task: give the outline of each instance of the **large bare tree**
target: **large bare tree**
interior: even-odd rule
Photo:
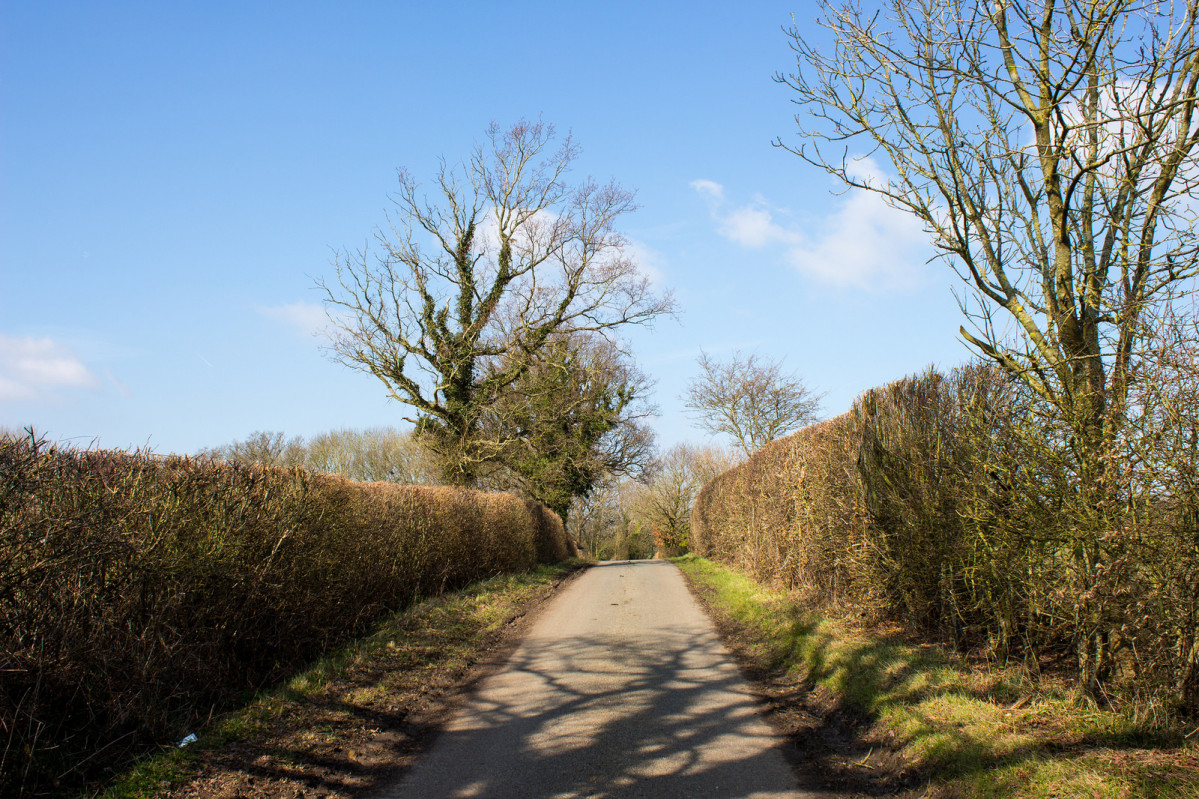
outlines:
[[[338,255],[336,281],[320,283],[337,335],[332,349],[345,364],[379,377],[391,397],[406,405],[422,439],[444,459],[446,482],[471,486],[483,464],[498,458],[508,444],[480,436],[481,417],[523,376],[552,336],[588,332],[608,335],[623,325],[648,323],[673,309],[670,297],[656,294],[631,257],[616,224],[634,208],[633,195],[616,184],[567,180],[579,150],[569,136],[559,142],[552,125],[522,121],[505,130],[493,124],[464,164],[442,163],[433,198],[425,197],[412,175],[401,170],[390,225],[376,234],[377,249]]]
[[[684,397],[685,405],[695,416],[700,425],[711,433],[729,435],[747,456],[762,446],[817,419],[821,396],[808,388],[800,377],[783,371],[782,363],[762,358],[755,354],[744,355],[736,351],[728,362],[722,362],[702,352],[698,360],[700,374],[689,382]]]
[[[1093,512],[1092,535],[1075,537],[1072,554],[1085,589],[1105,561],[1102,533],[1119,507],[1118,472],[1110,455],[1126,422],[1140,341],[1178,295],[1191,290],[1196,270],[1195,195],[1199,67],[1194,0],[888,0],[880,13],[852,4],[822,3],[818,24],[830,44],[823,48],[797,26],[789,31],[799,68],[777,78],[794,90],[800,139],[785,147],[854,188],[876,192],[923,223],[933,242],[970,288],[961,301],[969,322],[960,331],[969,344],[1019,377],[1059,415],[1075,486]],[[1106,656],[1101,612],[1080,601],[1080,664],[1087,688],[1097,688]],[[882,177],[853,160],[863,154],[882,160],[891,177]]]

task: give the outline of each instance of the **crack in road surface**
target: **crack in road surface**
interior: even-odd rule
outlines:
[[[674,565],[663,561],[617,562],[596,565],[578,578],[548,606],[503,669],[486,679],[410,773],[378,794],[381,799],[455,797],[803,797],[780,750],[781,740],[759,716],[752,694]]]

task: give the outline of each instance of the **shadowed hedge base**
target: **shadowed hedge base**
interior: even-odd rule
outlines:
[[[1042,405],[992,368],[972,365],[944,375],[933,371],[863,393],[849,412],[768,445],[703,487],[692,513],[692,549],[700,555],[735,566],[760,579],[801,592],[817,607],[842,606],[871,617],[899,619],[910,628],[964,649],[987,653],[1002,662],[1022,661],[1034,674],[1046,667],[1078,673],[1092,639],[1104,644],[1099,699],[1130,706],[1151,725],[1199,712],[1199,497],[1178,487],[1193,483],[1193,465],[1176,457],[1154,461],[1155,453],[1130,437],[1127,451],[1112,454],[1121,482],[1109,492],[1117,500],[1097,511],[1080,498],[1066,435]]]
[[[554,513],[513,496],[450,488],[355,482],[306,472],[114,452],[78,452],[39,448],[27,440],[0,440],[0,795],[60,792],[103,774],[109,767],[148,745],[174,741],[199,721],[345,641],[382,616],[413,601],[488,576],[566,559],[577,551]]]

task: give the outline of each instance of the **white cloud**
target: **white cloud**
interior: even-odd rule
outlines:
[[[29,400],[35,398],[36,394],[31,387],[14,380],[7,378],[4,374],[0,374],[0,400],[8,401]]]
[[[297,302],[275,306],[258,306],[254,309],[264,317],[281,323],[289,327],[298,335],[308,337],[323,335],[329,326],[329,320],[323,304],[299,301]]]
[[[713,181],[701,179],[690,182],[691,186],[708,201],[713,219],[717,222],[719,234],[746,247],[757,249],[774,243],[797,244],[800,239],[799,234],[785,228],[774,221],[773,214],[764,197],[756,196],[751,204],[729,210],[725,210],[725,195],[723,186]]]
[[[49,338],[16,337],[0,334],[0,400],[16,401],[21,400],[28,401],[49,399],[64,390],[97,387],[98,382],[95,376],[71,350]]]
[[[794,245],[800,243],[802,236],[781,226],[774,221],[772,212],[766,208],[763,200],[757,200],[755,204],[735,209],[719,219],[719,232],[726,237],[747,247],[759,248],[775,243]]]
[[[908,214],[888,206],[880,195],[854,189],[815,226],[803,231],[776,221],[777,208],[772,208],[765,198],[755,197],[751,203],[728,209],[723,185],[707,180],[695,180],[690,185],[707,200],[719,234],[749,249],[781,247],[784,260],[803,274],[824,283],[876,291],[913,288],[918,282],[929,250],[927,236],[918,222]],[[850,174],[869,183],[885,183],[887,175],[872,158],[860,157],[852,161]]]
[[[691,182],[689,185],[702,195],[704,195],[714,200],[723,201],[724,197],[724,191],[722,185],[713,181],[704,179],[698,179]]]
[[[787,260],[802,273],[827,283],[873,290],[888,290],[912,288],[918,283],[925,257],[921,253],[928,248],[928,239],[920,223],[909,215],[888,206],[880,195],[855,190],[835,213],[827,217],[821,234],[815,241],[805,242],[788,250]]]

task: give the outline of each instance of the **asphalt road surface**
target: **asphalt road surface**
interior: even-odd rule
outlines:
[[[689,592],[676,566],[664,561],[605,562],[586,571],[551,602],[503,669],[488,677],[406,778],[381,793],[386,797],[804,797],[778,748],[780,741],[757,713],[752,697],[711,624]]]

